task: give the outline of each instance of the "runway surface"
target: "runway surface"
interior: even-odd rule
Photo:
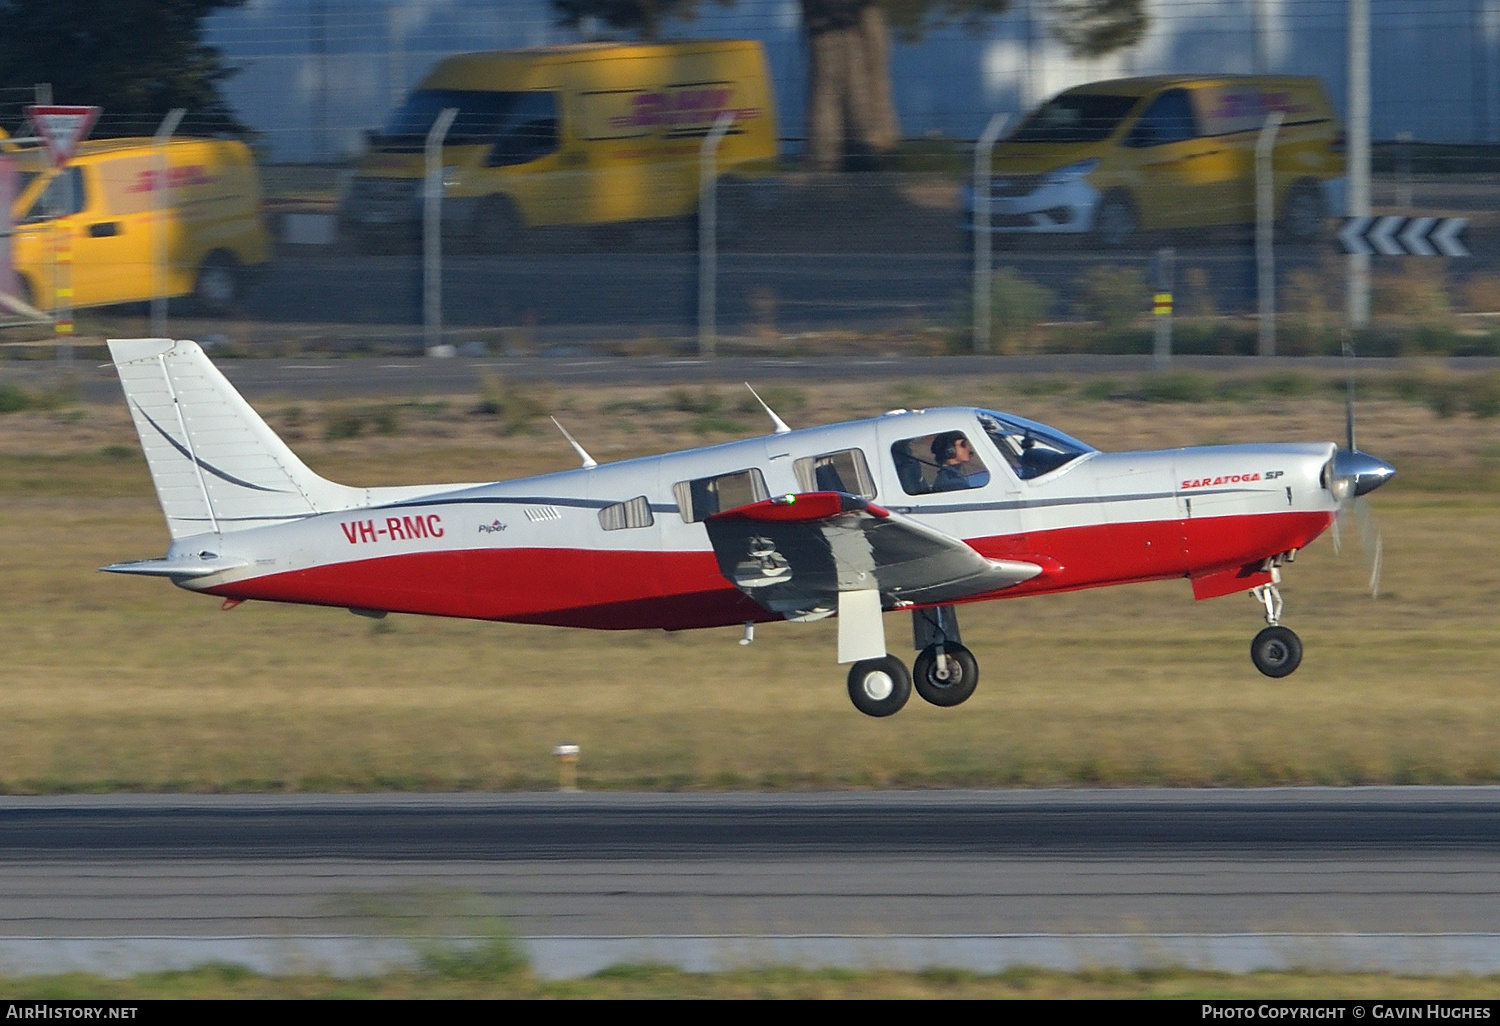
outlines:
[[[1440,970],[1500,971],[1500,788],[1323,789],[631,795],[627,794],[291,796],[89,796],[0,799],[0,967],[188,965],[211,956],[274,966],[277,958],[356,969],[402,936],[522,936],[549,975],[566,975],[644,956],[703,969],[747,960],[964,965],[1132,963],[1151,957],[1230,968],[1315,962]]]

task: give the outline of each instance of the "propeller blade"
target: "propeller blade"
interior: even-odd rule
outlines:
[[[1351,340],[1346,332],[1342,344],[1345,359],[1346,373],[1346,447],[1349,452],[1357,452],[1355,437],[1355,379],[1353,365],[1354,352]]]
[[[1361,546],[1370,569],[1369,585],[1372,597],[1378,597],[1383,557],[1383,543],[1381,534],[1370,512],[1367,500],[1361,497],[1354,500],[1352,508],[1359,530]]]

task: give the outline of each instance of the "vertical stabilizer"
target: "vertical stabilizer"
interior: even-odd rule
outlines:
[[[214,366],[195,342],[162,339],[110,340],[109,345],[172,538],[208,533],[222,534],[365,504],[365,490],[335,484],[315,474],[295,455]]]

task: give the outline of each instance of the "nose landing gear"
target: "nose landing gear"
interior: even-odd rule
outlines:
[[[1272,567],[1272,583],[1251,589],[1250,594],[1264,605],[1267,626],[1256,635],[1251,644],[1251,658],[1256,668],[1263,674],[1272,678],[1284,678],[1296,670],[1300,664],[1303,650],[1300,638],[1291,630],[1279,624],[1283,603],[1279,589],[1280,575],[1279,568]]]

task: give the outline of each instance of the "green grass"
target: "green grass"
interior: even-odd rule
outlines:
[[[1464,975],[1416,976],[1315,971],[1232,974],[1166,966],[1132,970],[1094,969],[1070,973],[1019,966],[992,974],[940,967],[918,971],[812,970],[776,966],[696,975],[662,965],[630,964],[611,967],[583,980],[542,980],[524,967],[502,960],[453,973],[445,962],[366,978],[345,979],[314,975],[265,976],[237,966],[214,964],[191,970],[143,974],[121,980],[80,973],[40,977],[0,978],[0,998],[12,1000],[283,999],[292,998],[380,999],[481,998],[587,999],[695,998],[704,999],[1141,999],[1172,1000],[1278,999],[1289,1000],[1493,1000],[1500,977]]]

